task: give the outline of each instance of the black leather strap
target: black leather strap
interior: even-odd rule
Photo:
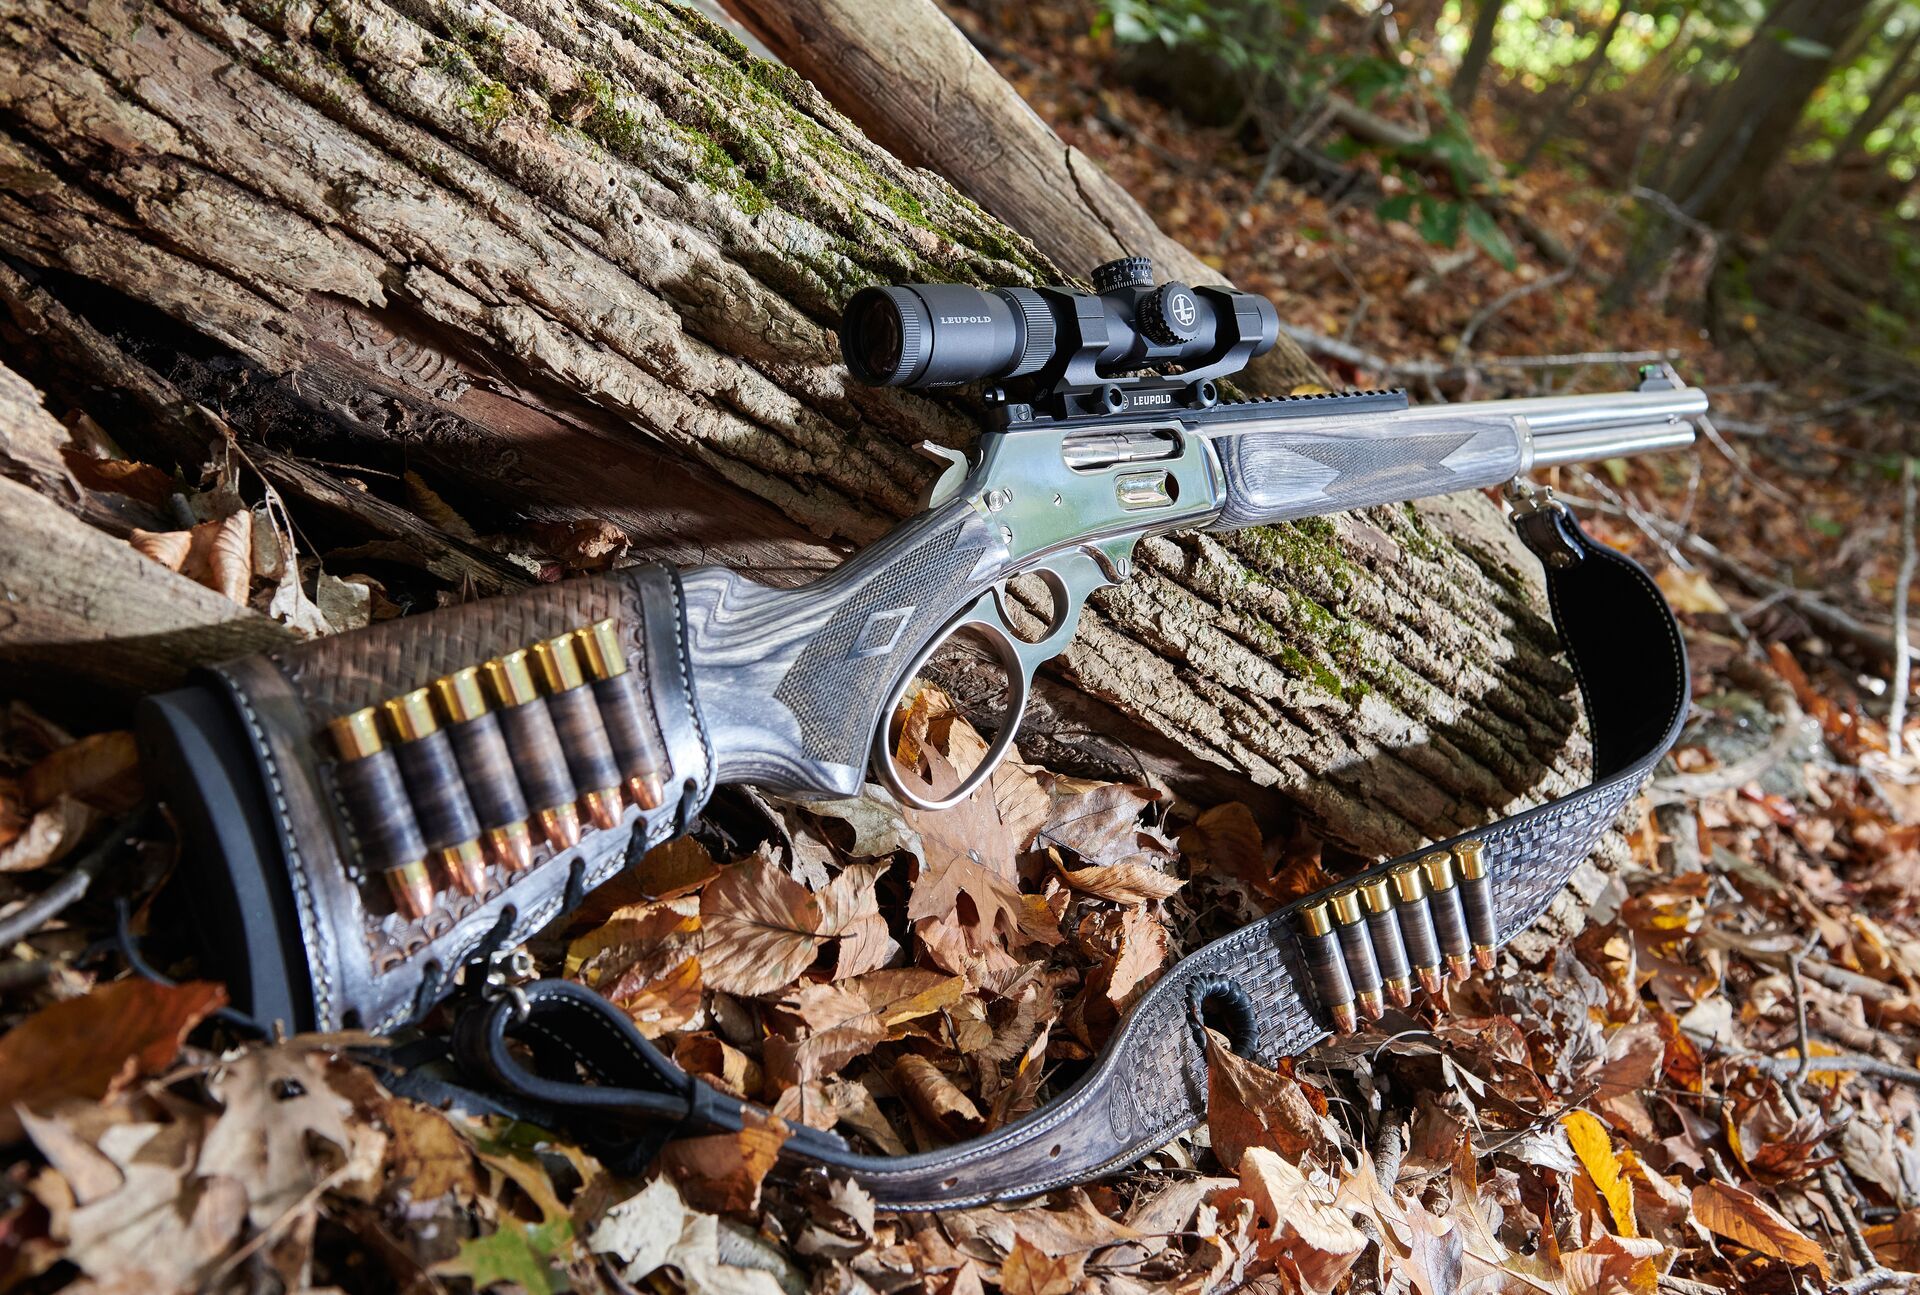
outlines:
[[[1313,1046],[1330,1032],[1310,991],[1291,906],[1199,950],[1169,970],[1137,1005],[1088,1073],[1046,1107],[993,1134],[942,1150],[897,1158],[859,1155],[835,1134],[797,1127],[782,1152],[789,1163],[821,1165],[859,1180],[882,1205],[898,1209],[956,1206],[1033,1194],[1117,1168],[1205,1118],[1205,1051],[1195,1021],[1210,1003],[1223,1014],[1239,1048],[1269,1063]],[[1595,748],[1595,781],[1581,791],[1475,831],[1491,870],[1498,935],[1503,942],[1536,920],[1679,734],[1688,701],[1688,670],[1680,631],[1657,587],[1634,562],[1588,538],[1562,506],[1549,501],[1515,515],[1519,535],[1544,565],[1552,613],[1585,700]],[[504,998],[470,1010],[460,1021],[455,1046],[461,1065],[479,1081],[578,1120],[601,1147],[631,1166],[643,1163],[677,1130],[730,1131],[742,1127],[742,1104],[683,1072],[636,1030],[623,1012],[581,985],[550,979],[524,987],[524,1006]],[[1364,875],[1381,875],[1405,861],[1391,860]]]

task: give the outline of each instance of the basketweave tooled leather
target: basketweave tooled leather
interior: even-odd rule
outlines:
[[[516,945],[558,913],[571,885],[576,897],[619,871],[629,857],[667,839],[710,795],[714,768],[688,680],[678,576],[657,564],[610,575],[570,580],[509,597],[480,601],[228,663],[215,669],[241,715],[271,801],[312,979],[314,1022],[320,1029],[391,1029],[418,1014],[424,982],[430,999],[491,932],[508,905],[515,911],[505,945]],[[333,777],[334,755],[324,732],[329,721],[463,669],[609,617],[616,619],[627,658],[672,774],[664,804],[646,814],[630,804],[616,828],[586,831],[577,847],[557,854],[541,843],[533,867],[516,875],[489,861],[487,890],[476,898],[443,890],[427,917],[411,921],[396,912],[383,883],[362,861]]]

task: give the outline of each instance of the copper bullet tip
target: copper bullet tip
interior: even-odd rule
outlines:
[[[532,866],[532,844],[529,830],[525,822],[515,822],[487,830],[487,850],[502,868],[515,872],[524,871]]]
[[[1349,1003],[1333,1005],[1331,1013],[1336,1030],[1341,1033],[1352,1033],[1357,1029],[1358,1023],[1353,1005]]]
[[[1384,1004],[1381,994],[1377,991],[1365,991],[1357,994],[1357,1003],[1362,1014],[1370,1021],[1378,1021],[1384,1013]]]
[[[1472,961],[1467,955],[1449,954],[1447,958],[1449,968],[1454,978],[1463,982],[1471,978],[1473,966]]]
[[[596,829],[606,830],[617,826],[622,816],[622,804],[619,790],[612,788],[589,791],[582,796],[581,802],[588,819]]]
[[[1386,994],[1389,1001],[1398,1008],[1407,1008],[1412,1000],[1412,988],[1411,981],[1405,977],[1386,982]]]
[[[648,774],[631,776],[625,784],[629,798],[643,811],[651,811],[660,807],[664,800],[664,785],[657,775]]]
[[[1477,944],[1474,948],[1474,959],[1480,970],[1490,972],[1494,969],[1496,958],[1496,951],[1491,947]]]
[[[389,869],[385,875],[398,912],[409,920],[420,920],[433,910],[434,902],[434,889],[425,861],[417,861]]]
[[[440,860],[446,869],[455,889],[468,896],[478,897],[486,892],[488,883],[483,849],[477,839],[443,849],[440,853]]]
[[[1444,975],[1438,967],[1424,967],[1417,970],[1421,985],[1428,995],[1436,1000],[1440,1000],[1444,990]]]
[[[565,805],[539,811],[538,819],[543,836],[556,852],[567,850],[578,844],[581,836],[581,827],[578,812],[573,805]]]

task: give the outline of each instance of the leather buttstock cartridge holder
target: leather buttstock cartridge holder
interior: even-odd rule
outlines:
[[[211,668],[184,688],[143,701],[137,721],[145,755],[188,841],[182,867],[212,975],[227,980],[242,1011],[292,1029],[392,1028],[445,993],[465,961],[506,916],[508,944],[517,943],[641,852],[677,833],[710,795],[713,767],[688,680],[678,578],[668,567],[648,566],[413,617]]]

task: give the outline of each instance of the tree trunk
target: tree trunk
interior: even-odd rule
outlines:
[[[1832,67],[1832,52],[1854,31],[1866,0],[1790,0],[1755,35],[1735,80],[1720,97],[1668,186],[1668,192],[1685,212],[1704,223],[1723,228],[1745,208],[1788,145],[1804,109]]]
[[[1830,71],[1833,50],[1843,43],[1859,20],[1867,0],[1778,0],[1747,44],[1734,80],[1714,91],[1692,143],[1664,175],[1659,186],[1682,218],[1649,207],[1649,222],[1603,300],[1608,311],[1626,305],[1655,267],[1664,262],[1679,240],[1687,222],[1716,229],[1731,228],[1784,151],[1807,104]]]
[[[811,578],[912,510],[932,471],[910,448],[924,438],[966,446],[976,425],[965,401],[856,386],[840,367],[831,325],[849,293],[877,279],[1030,282],[1058,276],[1050,261],[938,179],[882,153],[790,70],[759,62],[688,10],[647,0],[164,0],[20,0],[0,38],[0,248],[39,276],[72,337],[90,329],[99,345],[64,348],[33,377],[90,394],[132,448],[158,409],[215,408],[247,454],[331,539],[399,559],[400,470],[422,475],[486,536],[529,521],[612,524],[637,557],[730,564],[773,583]],[[1147,769],[1205,802],[1247,798],[1266,816],[1302,815],[1338,845],[1367,856],[1412,845],[1570,788],[1589,758],[1533,573],[1484,498],[1469,496],[1227,536],[1178,535],[1142,545],[1135,580],[1096,598],[1068,655],[1043,687],[1031,754],[1066,767]],[[432,521],[413,522],[437,574],[485,569],[489,550]]]
[[[1480,82],[1492,53],[1503,0],[1480,0],[1469,44],[1451,85],[1449,93],[1452,103],[1462,112],[1468,111],[1477,95]]]
[[[1804,222],[1820,198],[1828,193],[1835,173],[1915,90],[1920,88],[1920,77],[1906,77],[1906,69],[1920,44],[1920,25],[1916,25],[1882,72],[1862,112],[1813,179],[1800,185],[1794,199],[1771,235],[1762,263],[1791,248]]]

